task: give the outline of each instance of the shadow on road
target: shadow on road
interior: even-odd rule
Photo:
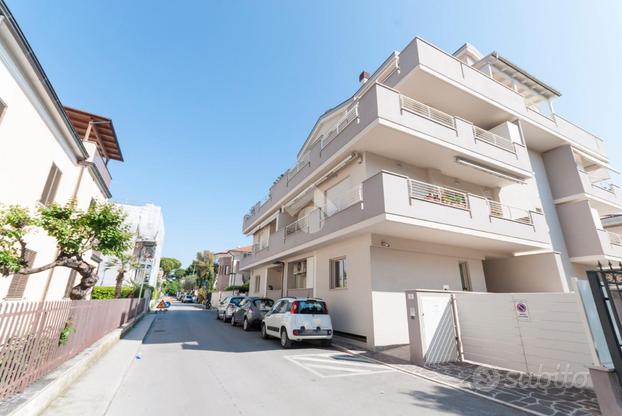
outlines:
[[[257,329],[247,332],[242,330],[239,326],[235,327],[216,319],[216,310],[205,310],[202,305],[176,303],[168,312],[158,313],[151,328],[143,341],[144,345],[157,344],[181,344],[181,350],[196,350],[241,353],[276,350],[281,349],[279,342],[275,337],[267,340],[262,339]],[[296,344],[292,349],[306,348],[313,344]]]

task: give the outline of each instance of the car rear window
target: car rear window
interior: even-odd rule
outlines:
[[[298,312],[296,313],[303,314],[328,314],[327,308],[325,302],[321,301],[313,300],[297,300],[298,306]]]
[[[265,309],[273,307],[274,301],[270,299],[257,299],[253,301],[254,306],[261,309]]]
[[[240,297],[233,297],[235,298],[231,298],[230,303],[235,305],[238,306],[244,298]]]

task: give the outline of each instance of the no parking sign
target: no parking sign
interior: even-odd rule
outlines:
[[[528,320],[529,318],[529,313],[527,303],[524,301],[519,301],[515,302],[515,310],[517,314],[517,319]]]

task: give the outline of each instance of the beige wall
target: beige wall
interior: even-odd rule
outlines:
[[[408,343],[408,329],[404,291],[408,289],[443,289],[445,285],[451,290],[462,290],[459,266],[459,262],[468,262],[473,291],[487,291],[482,264],[482,253],[462,248],[430,244],[375,235],[371,249],[372,298],[374,314],[374,336],[375,346],[378,347]],[[391,247],[387,248],[380,245],[381,241],[390,242]]]
[[[528,255],[496,259],[488,259],[483,262],[488,291],[504,293],[517,292],[569,292],[559,253],[544,253],[542,254]]]
[[[315,264],[315,294],[327,302],[335,330],[351,334],[367,337],[368,344],[373,345],[371,290],[370,277],[370,235],[362,235],[350,239],[341,241],[319,249],[314,252]],[[330,289],[330,259],[346,257],[347,289]]]

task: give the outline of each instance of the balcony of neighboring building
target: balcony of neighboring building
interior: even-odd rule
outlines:
[[[619,187],[611,182],[612,169],[607,165],[600,162],[569,146],[562,146],[543,154],[543,160],[552,194],[555,202],[561,204],[572,201],[587,199],[591,201],[593,207],[597,208],[600,216],[606,215],[622,211],[622,195]]]
[[[598,209],[594,206],[592,201],[586,200],[579,200],[558,205],[557,210],[571,261],[578,263],[594,266],[599,262],[605,264],[609,261],[622,261],[622,228],[619,224],[613,223],[605,218],[601,219]]]
[[[303,215],[287,221],[288,216],[284,213],[274,221],[274,228],[265,247],[244,258],[240,268],[245,269],[272,263],[286,256],[292,255],[345,238],[364,233],[377,233],[422,241],[463,246],[482,250],[500,256],[542,249],[550,249],[550,239],[547,225],[543,215],[535,209],[513,207],[498,201],[457,189],[426,182],[395,173],[381,171],[347,190],[341,191],[336,198],[326,198],[321,206],[307,206]]]
[[[476,51],[470,54],[469,59],[465,57],[464,47],[453,55],[445,52],[422,39],[416,38],[398,56],[400,70],[386,80],[385,84],[397,89],[406,95],[449,113],[470,121],[484,128],[510,120],[520,119],[525,142],[529,148],[541,152],[570,143],[597,157],[607,159],[602,139],[568,121],[555,112],[553,101],[561,94],[496,52],[483,56]]]
[[[101,178],[102,183],[105,187],[108,192],[109,192],[110,187],[112,179],[111,175],[106,163],[100,154],[95,143],[91,142],[85,142],[84,145],[87,150],[89,157],[86,162],[87,162],[89,167],[93,168]]]
[[[343,113],[308,145],[296,164],[282,175],[270,189],[268,196],[261,202],[254,205],[244,219],[243,231],[248,234],[270,215],[298,190],[324,175],[333,167],[353,152],[371,152],[402,160],[410,164],[436,168],[455,176],[475,177],[479,182],[495,185],[501,182],[512,181],[520,182],[532,176],[532,169],[527,150],[521,142],[520,130],[516,124],[504,121],[497,125],[486,124],[487,129],[469,121],[441,111],[381,84],[373,84],[368,87],[362,95],[343,109]]]

